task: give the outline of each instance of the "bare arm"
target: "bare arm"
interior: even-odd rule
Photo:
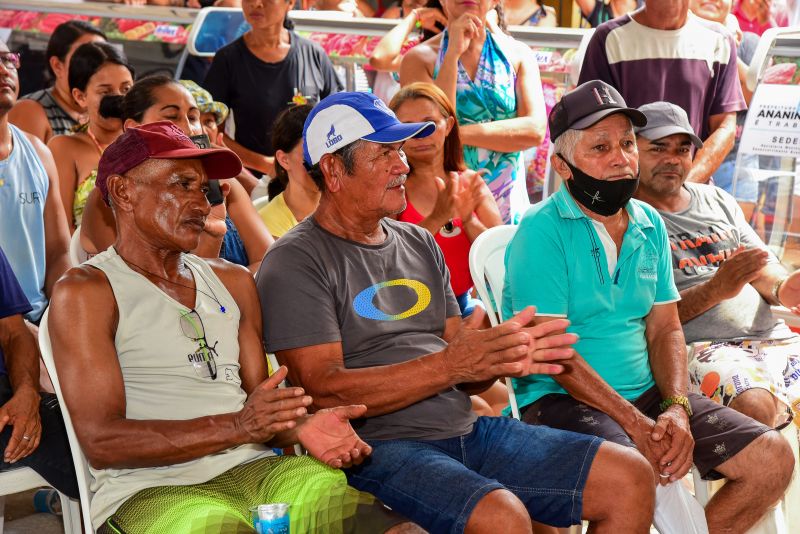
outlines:
[[[68,253],[70,238],[63,206],[59,194],[59,184],[56,166],[50,151],[44,143],[31,135],[28,136],[41,160],[47,174],[49,182],[49,190],[45,201],[44,216],[46,259],[45,293],[49,298],[56,282],[71,266]]]
[[[415,11],[413,11],[407,15],[391,30],[383,36],[374,50],[369,60],[370,66],[376,70],[393,72],[399,70],[402,61],[401,50],[408,37],[415,28],[417,17]]]
[[[646,319],[646,330],[650,367],[657,386],[663,399],[681,396],[685,397],[688,393],[688,370],[685,341],[679,318],[676,303],[654,305]],[[678,480],[687,474],[692,465],[692,455],[694,444],[687,411],[680,404],[673,404],[661,413],[651,434],[651,438],[658,442],[668,436],[669,447],[658,460],[658,471],[669,478],[660,477],[659,482],[664,484]]]
[[[229,137],[224,136],[224,145],[236,153],[239,157],[245,167],[256,170],[274,177],[275,172],[274,163],[274,157],[267,156],[248,149]]]
[[[257,365],[254,340],[260,336],[260,310],[251,287],[245,287],[253,279],[241,268],[220,262],[215,270],[219,273],[219,265],[228,270],[222,277],[228,280],[235,278],[236,284],[227,286],[242,310],[241,343],[243,353],[242,386],[251,390],[243,411],[184,420],[130,420],[126,418],[124,383],[114,343],[118,314],[111,288],[103,274],[89,266],[73,269],[57,284],[51,304],[50,334],[65,401],[70,411],[79,441],[91,464],[97,468],[128,468],[161,466],[184,462],[242,444],[268,441],[277,433],[292,428],[300,410],[311,401],[297,388],[276,389],[280,376],[253,386],[266,372],[266,364]],[[271,405],[275,408],[266,413],[264,405]]]
[[[72,137],[59,135],[52,138],[47,144],[48,148],[51,150],[58,174],[60,195],[70,235],[74,232],[75,228],[73,216],[73,206],[75,193],[78,183],[78,179],[76,164],[74,156],[76,150],[74,141]]]
[[[17,314],[0,319],[0,346],[4,354],[7,370],[13,393],[10,399],[0,406],[0,432],[9,424],[12,428],[6,449],[2,452],[4,461],[12,464],[29,455],[39,446],[41,434],[41,422],[39,412],[40,399],[39,390],[39,363],[38,350],[35,339],[25,323],[21,315]]]
[[[3,352],[10,382],[15,394],[21,390],[28,389],[38,394],[39,388],[39,370],[38,349],[33,335],[26,325],[21,315],[14,315],[0,319],[0,346]]]
[[[368,417],[389,413],[410,405],[456,385],[482,382],[502,376],[521,376],[537,372],[559,372],[562,368],[539,362],[557,358],[569,357],[572,349],[564,348],[574,342],[574,337],[567,335],[548,336],[555,327],[523,329],[522,325],[530,321],[534,313],[531,307],[499,326],[484,331],[458,327],[459,317],[448,318],[445,335],[454,335],[447,346],[440,351],[397,364],[357,369],[345,369],[340,341],[276,352],[277,359],[289,365],[292,383],[303,385],[314,398],[314,404],[318,409],[342,404],[366,404]],[[563,330],[564,325],[554,325]]]
[[[476,205],[473,216],[464,225],[465,230],[470,241],[474,241],[477,237],[487,229],[503,224],[502,218],[499,211],[497,204],[491,192],[482,177],[479,173],[473,173],[470,178],[471,186],[473,193],[476,198]]]
[[[564,367],[564,371],[551,377],[575,399],[608,415],[621,426],[634,442],[641,453],[646,456],[655,469],[658,461],[663,451],[654,446],[650,438],[651,433],[655,423],[639,411],[627,400],[620,395],[587,363],[585,359],[576,352],[571,359],[559,363]],[[535,320],[536,324],[545,324],[558,319],[554,317],[545,317],[537,316]]]
[[[9,121],[20,129],[33,135],[42,141],[47,143],[53,135],[52,129],[46,115],[43,107],[38,102],[26,99],[22,99],[16,103],[9,113]]]
[[[738,295],[747,283],[753,283],[761,276],[767,264],[768,255],[765,250],[758,248],[747,249],[740,247],[727,259],[722,262],[712,278],[681,291],[681,299],[677,304],[680,322],[685,323],[707,311],[721,302]],[[773,277],[760,284],[763,294],[771,295]],[[772,296],[764,298],[771,302]]]
[[[691,182],[708,183],[709,179],[732,149],[735,141],[736,121],[736,112],[729,112],[711,116],[709,119],[710,135],[704,142],[704,147],[697,152],[687,180]]]
[[[520,58],[515,89],[517,101],[517,118],[461,126],[460,131],[463,144],[484,148],[500,152],[514,152],[524,150],[539,145],[544,137],[546,124],[545,106],[538,65],[531,49],[523,44],[513,41],[517,53]]]
[[[375,70],[395,72],[400,69],[402,58],[401,53],[404,45],[418,23],[424,28],[437,32],[440,30],[435,26],[437,22],[443,26],[447,26],[447,19],[439,9],[422,7],[414,9],[407,15],[391,30],[383,37],[374,50],[369,63]]]
[[[646,319],[646,329],[650,366],[656,383],[663,398],[679,395],[686,395],[688,388],[688,373],[685,342],[681,325],[678,315],[676,303],[654,305]]]

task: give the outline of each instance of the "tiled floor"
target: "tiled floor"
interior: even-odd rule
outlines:
[[[6,496],[4,512],[5,519],[4,534],[63,534],[63,524],[60,517],[52,514],[36,513],[33,504],[33,496],[35,490]]]

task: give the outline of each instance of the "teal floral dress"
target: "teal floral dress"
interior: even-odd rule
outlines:
[[[460,126],[490,122],[517,117],[517,107],[515,90],[516,72],[506,56],[498,45],[498,39],[488,31],[474,80],[472,80],[459,61],[456,88],[456,115]],[[466,166],[473,170],[485,170],[484,178],[496,201],[505,224],[516,224],[529,206],[522,152],[499,152],[472,146],[464,145],[463,149]],[[434,70],[434,80],[437,76],[448,45],[449,37],[446,29],[443,33],[442,44]]]

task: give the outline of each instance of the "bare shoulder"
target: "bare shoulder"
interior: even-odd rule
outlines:
[[[67,270],[63,276],[56,283],[53,290],[53,295],[51,300],[54,304],[61,299],[66,299],[72,302],[87,299],[93,299],[100,295],[106,295],[113,298],[113,291],[109,282],[104,273],[99,269],[86,265],[81,265]]]
[[[47,120],[46,114],[43,106],[37,101],[29,99],[19,99],[9,113],[9,117],[12,123],[16,124],[16,120],[24,120],[25,123],[30,123],[40,119]]]
[[[103,325],[116,325],[118,313],[113,290],[103,271],[88,265],[82,265],[70,269],[59,279],[54,286],[50,303],[50,310],[51,322],[57,317],[64,317],[69,323],[69,327],[73,333],[81,328],[89,326],[96,331]]]
[[[253,276],[247,268],[220,258],[202,258],[220,279],[228,291],[235,295],[240,295],[242,292],[251,290],[255,291],[255,282]]]
[[[34,149],[42,160],[46,163],[48,160],[52,160],[52,154],[50,150],[46,144],[40,138],[35,135],[23,130],[22,133],[26,139],[30,142]]]
[[[74,134],[70,135],[57,135],[51,138],[47,143],[47,147],[52,151],[62,150],[81,149],[86,145],[86,140],[84,135],[80,134]]]
[[[412,48],[405,54],[404,58],[409,57],[421,62],[433,64],[436,60],[441,44],[441,33],[425,41],[418,44]]]

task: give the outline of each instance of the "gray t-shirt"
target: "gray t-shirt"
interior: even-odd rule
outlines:
[[[442,339],[446,318],[461,315],[450,286],[449,274],[441,251],[430,234],[418,226],[386,219],[381,222],[388,236],[382,244],[371,246],[343,239],[324,230],[310,216],[291,230],[273,245],[265,257],[257,276],[257,285],[262,307],[266,348],[270,352],[341,341],[345,367],[352,369],[387,365],[405,362],[443,349],[448,344]],[[394,412],[353,422],[363,439],[442,439],[470,433],[475,418],[468,395],[452,386],[435,395]]]
[[[740,246],[768,250],[766,246],[746,221],[740,208],[733,197],[717,187],[703,184],[687,183],[684,187],[691,193],[691,202],[687,209],[679,213],[659,212],[665,222],[669,238],[673,261],[673,271],[677,289],[681,291],[712,278],[717,271],[722,261]],[[723,301],[702,314],[683,325],[686,343],[709,340],[724,341],[743,339],[781,339],[793,336],[791,332],[782,321],[776,320],[771,313],[770,306],[751,284],[747,284],[737,296]],[[778,263],[777,258],[770,252],[769,263]]]

